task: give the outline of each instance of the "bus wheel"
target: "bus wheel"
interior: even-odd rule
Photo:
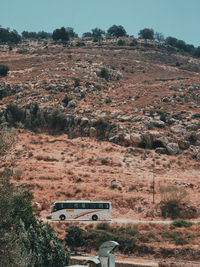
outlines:
[[[93,215],[92,218],[93,221],[97,221],[98,220],[98,216],[97,215]]]
[[[60,220],[62,220],[62,221],[66,219],[65,215],[60,215]]]

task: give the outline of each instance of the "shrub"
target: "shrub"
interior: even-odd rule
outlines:
[[[85,46],[85,43],[80,41],[79,40],[76,44],[77,47],[81,47]]]
[[[176,245],[183,245],[187,244],[187,240],[186,242],[185,237],[182,236],[182,233],[176,232],[164,232],[163,235],[163,237],[168,238],[173,241],[174,241]]]
[[[92,28],[92,37],[98,41],[103,38],[104,34],[105,36],[105,31],[101,30],[103,29],[98,28],[94,28],[93,30]]]
[[[178,226],[178,228],[185,227],[190,227],[192,224],[192,222],[190,222],[183,220],[177,220],[173,222],[172,225],[173,228],[177,228]]]
[[[99,77],[104,78],[107,82],[109,78],[109,73],[107,69],[106,68],[102,68],[100,72],[98,74]]]
[[[161,43],[162,43],[166,40],[165,39],[163,34],[159,32],[155,32],[154,37],[155,40]]]
[[[163,217],[169,217],[173,219],[179,218],[182,210],[182,204],[186,201],[187,193],[185,189],[184,188],[180,188],[173,186],[162,186],[160,187],[161,199],[162,199],[161,204],[161,212]]]
[[[109,118],[107,117],[103,117],[105,118],[100,118],[97,120],[95,125],[97,129],[99,137],[102,138],[106,137],[105,136],[105,132],[109,124]]]
[[[6,112],[6,118],[8,122],[10,125],[14,125],[18,122],[22,122],[23,123],[25,118],[25,114],[24,111],[15,104],[13,103],[11,103],[7,105]]]
[[[0,156],[5,154],[12,146],[14,144],[15,140],[14,133],[15,135],[14,131],[9,128],[8,128],[4,126],[2,127],[1,125],[0,132]]]
[[[122,46],[126,44],[125,40],[119,39],[117,43],[119,46]]]
[[[13,179],[17,180],[21,180],[22,176],[22,170],[20,169],[16,169],[15,171],[14,169],[13,178]]]
[[[165,202],[161,207],[161,213],[164,218],[170,217],[171,219],[175,219],[179,217],[180,215],[181,208],[178,201],[176,200],[169,200]]]
[[[66,117],[64,113],[57,109],[55,109],[52,114],[50,122],[50,128],[56,130],[60,131],[64,130],[64,129],[66,125]]]
[[[66,244],[74,251],[75,251],[75,254],[77,254],[77,248],[84,246],[85,242],[86,242],[83,236],[83,230],[76,226],[72,226],[67,229],[66,230],[67,236],[66,234],[65,240]]]
[[[136,46],[138,43],[136,39],[132,39],[131,43],[130,41],[130,46]]]
[[[16,53],[21,54],[28,54],[30,52],[26,49],[18,49],[16,52]]]
[[[116,184],[111,184],[110,187],[112,189],[117,189],[118,187],[118,185]]]
[[[7,75],[9,71],[9,67],[5,65],[0,65],[0,76],[2,77],[7,76]]]

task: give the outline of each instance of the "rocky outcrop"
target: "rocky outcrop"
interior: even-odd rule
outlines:
[[[12,88],[13,87],[9,84],[3,83],[5,82],[0,82],[0,100],[4,98],[5,97],[9,96],[16,93],[16,90]]]
[[[176,124],[170,128],[170,131],[167,135],[165,130],[164,134],[158,133],[154,133],[149,130],[145,130],[145,128],[139,121],[134,123],[138,123],[139,127],[132,127],[128,125],[119,125],[112,122],[116,121],[116,117],[103,116],[103,114],[90,114],[90,118],[83,116],[81,112],[75,112],[71,110],[71,113],[65,114],[64,112],[63,106],[59,106],[56,108],[52,106],[41,107],[36,103],[31,102],[22,108],[14,104],[9,104],[4,110],[0,110],[0,123],[7,123],[12,126],[17,126],[18,123],[23,124],[25,128],[39,132],[48,131],[52,134],[63,132],[67,134],[69,138],[84,137],[89,137],[108,141],[127,147],[132,147],[146,149],[152,149],[161,154],[178,155],[183,150],[189,149],[193,158],[200,159],[200,152],[197,147],[200,147],[200,134],[199,130],[193,132],[188,125],[190,124],[198,126],[199,124],[198,120],[191,121],[187,118],[188,122]],[[129,121],[135,118],[130,116],[128,117],[123,117],[123,121]],[[160,123],[162,121],[156,120],[152,120],[156,121]],[[164,122],[159,125],[164,125]]]

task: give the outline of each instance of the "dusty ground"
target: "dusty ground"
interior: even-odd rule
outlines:
[[[134,154],[128,153],[126,148],[107,142],[100,142],[87,138],[68,139],[66,135],[54,137],[46,134],[36,134],[23,130],[19,130],[18,137],[15,147],[10,155],[4,162],[3,166],[12,167],[16,174],[15,183],[28,187],[34,194],[34,200],[42,205],[41,217],[48,215],[50,205],[55,201],[60,200],[74,199],[107,200],[112,201],[113,205],[113,218],[125,217],[135,219],[139,218],[154,217],[158,216],[156,204],[152,204],[153,199],[152,190],[153,175],[152,158],[154,158],[156,166],[154,169],[155,187],[156,192],[155,199],[155,203],[160,203],[160,196],[159,187],[164,184],[178,185],[179,186],[183,185],[187,188],[190,202],[198,208],[200,204],[199,195],[200,186],[199,175],[199,168],[197,168],[195,160],[188,163],[182,156],[176,157],[174,156],[158,155],[151,151],[146,151],[145,158],[143,152]],[[143,213],[138,215],[138,206],[142,207]],[[116,188],[112,189],[113,184],[117,185]]]

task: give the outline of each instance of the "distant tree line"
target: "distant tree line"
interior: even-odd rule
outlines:
[[[0,44],[17,44],[21,41],[21,37],[16,30],[10,31],[9,28],[4,28],[0,26]]]
[[[52,33],[44,32],[46,31],[33,32],[23,31],[22,33],[22,37],[25,39],[31,39],[35,40],[40,39],[51,39],[52,37]]]
[[[52,39],[56,41],[66,42],[73,38],[78,38],[78,34],[74,30],[72,27],[63,27],[55,29],[52,34],[44,31],[34,32],[23,31],[21,35],[15,30],[11,31],[7,28],[6,29],[0,26],[0,45],[5,43],[10,44],[17,44],[23,39],[30,39],[34,40],[47,39]],[[192,44],[188,44],[184,41],[170,36],[165,38],[163,34],[159,32],[155,32],[152,28],[144,28],[139,31],[138,36],[139,39],[152,40],[162,43],[175,49],[179,51],[189,53],[191,56],[200,57],[200,46],[196,48]],[[114,38],[129,37],[125,29],[122,25],[116,25],[114,24],[105,31],[99,28],[95,28],[88,32],[83,33],[82,37],[87,38],[91,38],[94,42],[98,42],[104,38]],[[118,44],[122,45],[126,43],[119,41]]]

